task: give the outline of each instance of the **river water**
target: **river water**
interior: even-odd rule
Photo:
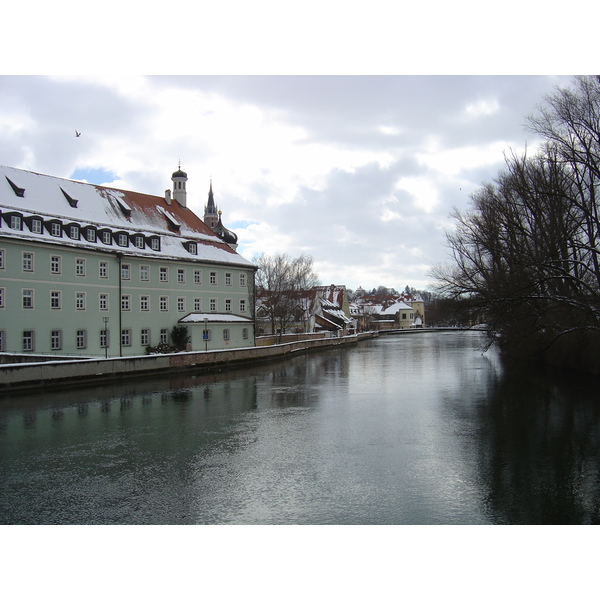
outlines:
[[[5,524],[587,524],[600,523],[600,408],[597,378],[578,375],[504,370],[493,349],[485,351],[484,335],[474,332],[438,332],[382,337],[348,348],[309,354],[249,370],[192,377],[164,378],[58,392],[0,397],[0,523]]]

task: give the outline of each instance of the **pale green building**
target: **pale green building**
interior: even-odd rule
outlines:
[[[214,231],[187,206],[186,175],[181,169],[172,174],[172,186],[163,197],[116,189],[0,166],[0,352],[71,356],[107,357],[144,355],[147,347],[170,342],[173,326],[186,326],[190,337],[189,350],[210,350],[254,346],[254,276],[256,267],[236,252],[237,236],[222,226],[220,217]],[[211,183],[209,201],[213,201]]]

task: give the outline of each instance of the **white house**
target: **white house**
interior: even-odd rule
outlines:
[[[144,354],[147,347],[170,342],[173,328],[179,325],[187,326],[193,350],[254,346],[253,284],[256,267],[234,250],[235,241],[228,230],[214,232],[187,206],[187,174],[179,169],[171,176],[172,186],[162,197],[116,189],[0,166],[0,352],[84,356],[128,356]]]

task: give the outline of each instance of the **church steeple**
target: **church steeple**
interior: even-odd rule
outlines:
[[[208,201],[205,207],[204,216],[204,221],[216,235],[228,244],[235,250],[237,247],[237,243],[238,239],[236,234],[224,226],[221,219],[221,213],[214,201],[214,196],[212,188],[212,181],[211,179],[208,197]]]
[[[216,205],[214,201],[214,197],[212,187],[212,179],[210,185],[208,196],[208,201],[205,207],[204,216],[204,222],[214,231],[218,224],[219,220],[219,213]]]

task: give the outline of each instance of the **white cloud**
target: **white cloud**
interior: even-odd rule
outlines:
[[[497,112],[501,108],[497,99],[492,99],[490,100],[479,100],[475,102],[468,104],[465,109],[466,114],[470,117],[490,116]]]
[[[54,76],[49,78],[7,77],[0,78],[0,163],[67,178],[80,167],[115,173],[111,185],[162,196],[179,161],[188,175],[188,205],[202,216],[210,180],[226,226],[235,221],[250,224],[236,228],[242,254],[248,258],[261,252],[311,253],[323,281],[357,287],[427,285],[429,265],[445,260],[444,231],[452,205],[464,207],[475,186],[494,177],[509,146],[534,148],[536,139],[526,140],[522,125],[524,118],[558,81],[554,78],[452,77],[220,77]],[[83,134],[75,139],[74,128]]]

